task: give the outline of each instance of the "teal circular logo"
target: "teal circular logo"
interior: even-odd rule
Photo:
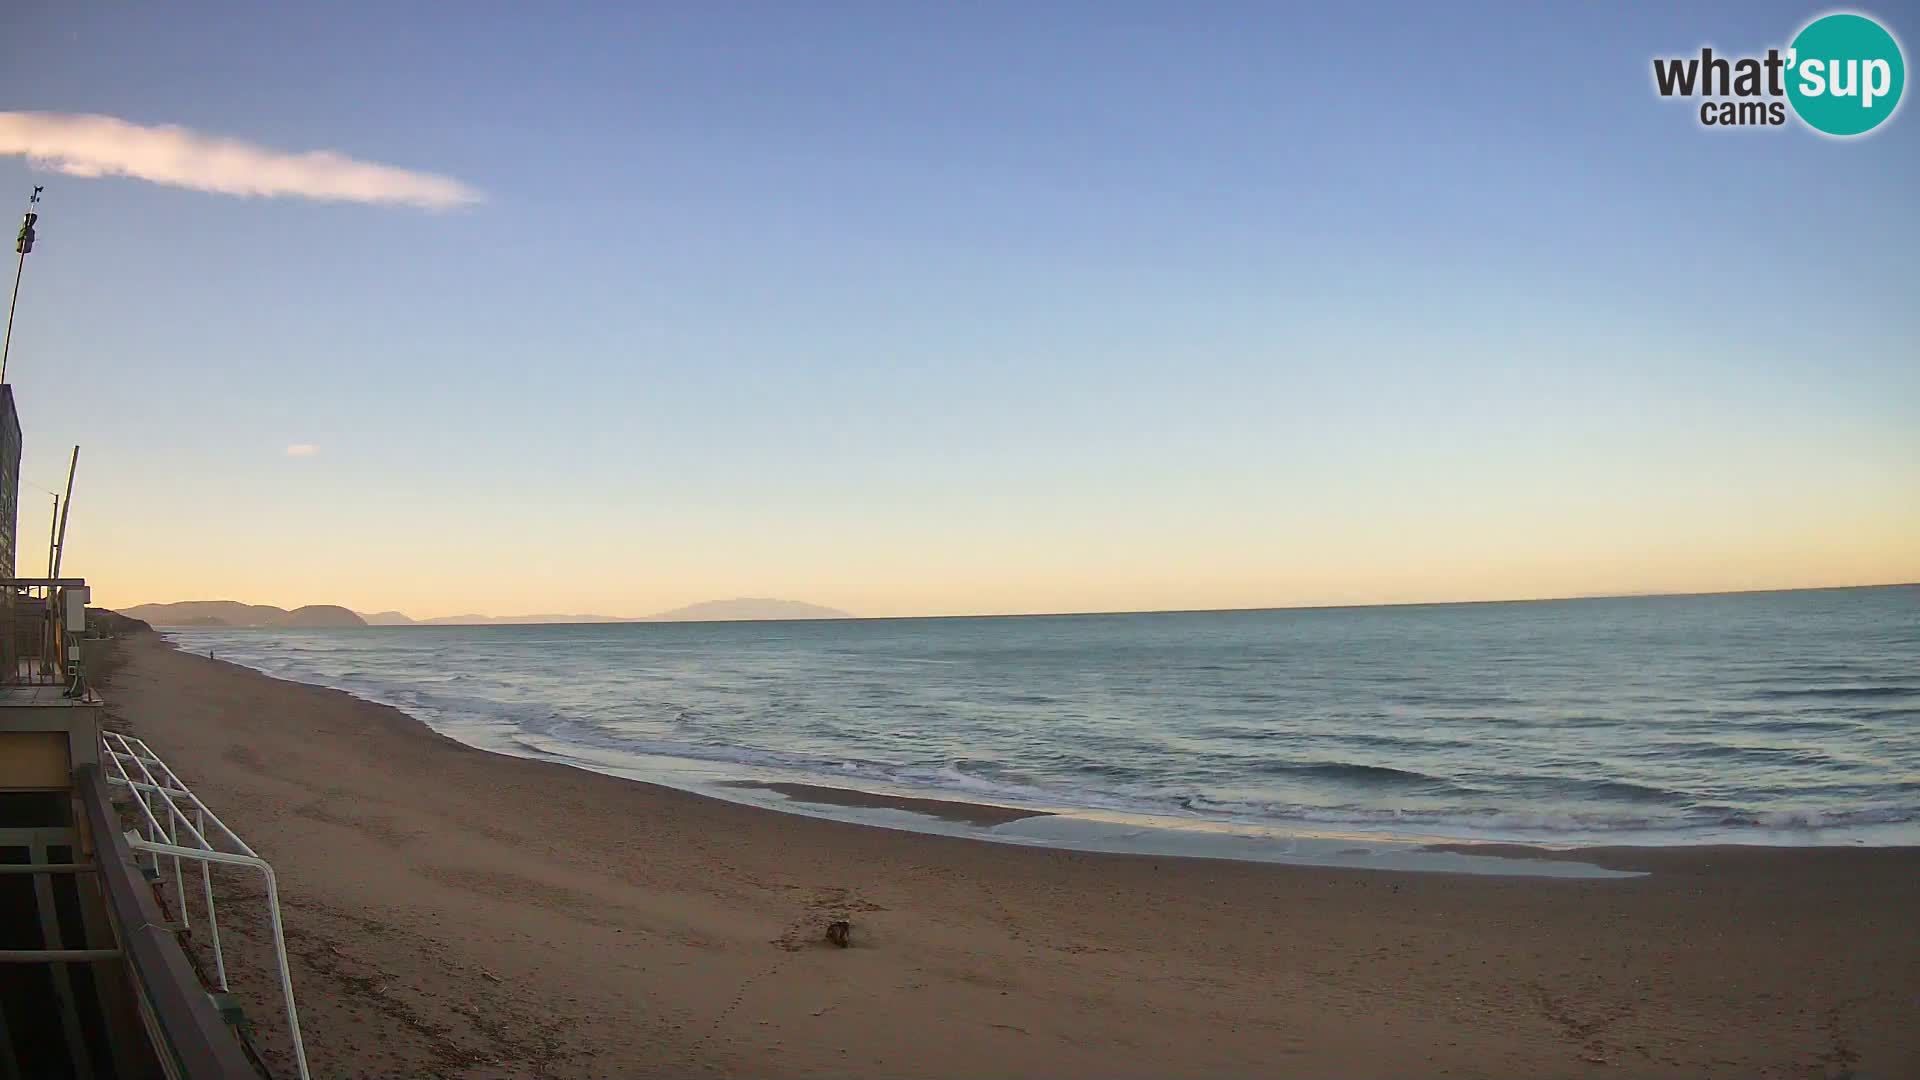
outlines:
[[[1851,12],[1820,17],[1801,30],[1790,45],[1787,93],[1792,106],[1801,119],[1816,130],[1835,136],[1853,136],[1868,132],[1890,117],[1897,107],[1904,87],[1904,59],[1898,43],[1886,29],[1872,19]]]

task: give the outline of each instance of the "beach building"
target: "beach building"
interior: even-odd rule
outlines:
[[[130,1080],[153,1077],[235,1078],[264,1076],[235,1027],[241,1019],[224,993],[211,868],[218,862],[247,867],[259,862],[141,741],[102,730],[104,703],[87,680],[88,664],[103,643],[89,633],[85,579],[14,577],[17,497],[21,441],[11,388],[0,384],[0,450],[4,498],[0,505],[0,680],[0,1080],[55,1078]],[[197,935],[203,951],[210,940],[217,972],[205,975],[188,946]]]

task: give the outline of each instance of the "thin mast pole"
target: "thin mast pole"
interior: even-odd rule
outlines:
[[[53,577],[55,545],[61,498],[56,492],[53,496],[53,512],[50,518],[48,565],[48,573],[49,579]]]
[[[72,489],[77,463],[79,448],[77,444],[73,449],[65,497],[62,503],[52,578],[59,578],[60,561],[64,558],[64,539],[67,521],[71,506]]]
[[[15,280],[12,291],[4,341],[0,346],[0,384],[4,384],[7,364],[10,357],[10,341],[21,282],[23,276],[25,256],[31,248],[32,227],[37,217],[33,208],[39,201],[43,186],[35,186],[29,198],[28,210],[24,218],[17,245],[18,255]]]
[[[16,270],[16,276],[13,288],[5,334],[5,345],[0,347],[0,383],[4,383],[7,362],[10,357],[10,342],[22,275],[23,275],[25,252],[19,254]]]

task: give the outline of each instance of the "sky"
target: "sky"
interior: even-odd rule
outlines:
[[[25,433],[19,573],[42,573],[49,508],[74,443],[82,446],[63,573],[85,575],[106,605],[216,598],[436,614],[578,612],[638,615],[710,598],[778,595],[878,615],[1284,606],[1819,586],[1920,581],[1919,117],[1910,105],[1867,138],[1831,140],[1802,127],[1714,132],[1652,88],[1651,58],[1779,46],[1824,6],[1740,5],[792,4],[225,6],[32,3],[10,7],[0,55],[0,210],[46,184],[8,366]],[[1873,13],[1915,52],[1920,11],[1895,5]],[[56,145],[66,171],[16,148]]]

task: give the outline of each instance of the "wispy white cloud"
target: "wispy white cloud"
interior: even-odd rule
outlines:
[[[286,449],[286,455],[290,457],[311,457],[318,454],[320,448],[313,444],[291,444]]]
[[[177,187],[240,196],[295,197],[319,200],[406,205],[441,211],[483,201],[482,193],[454,178],[357,160],[326,150],[290,153],[223,136],[209,135],[174,125],[144,126],[109,116],[28,112],[0,112],[0,156],[25,156],[33,166],[79,177],[126,176]]]

